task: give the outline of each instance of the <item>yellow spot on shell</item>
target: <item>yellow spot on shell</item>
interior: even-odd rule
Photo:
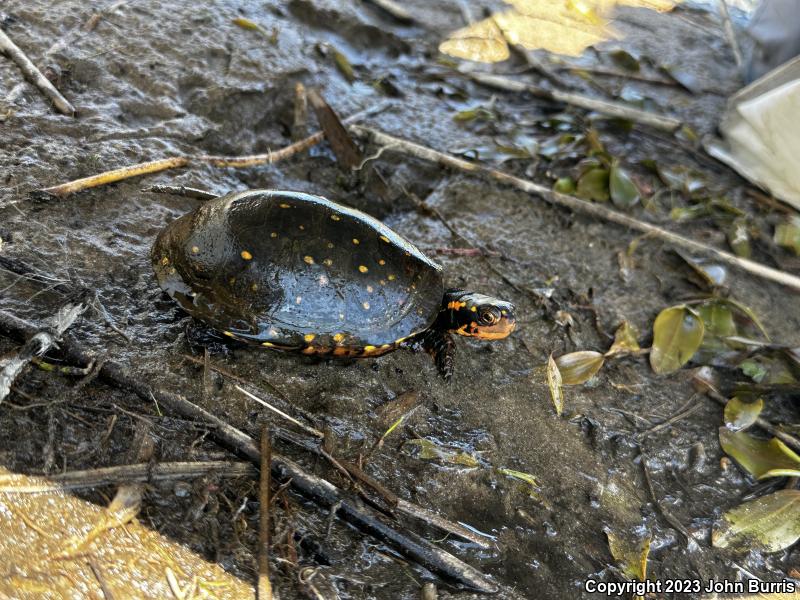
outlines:
[[[377,349],[376,346],[372,345],[368,345],[364,346],[363,351],[367,355],[368,354],[373,352]]]
[[[312,265],[314,264],[314,260],[313,257],[306,255],[303,259],[306,264]]]
[[[323,260],[323,264],[326,266],[331,266],[332,264],[332,260],[328,258]]]
[[[370,304],[368,302],[364,302],[362,305],[365,310],[369,310],[370,308]]]
[[[300,230],[304,230],[305,229],[304,225],[300,225],[298,227]]]
[[[327,247],[328,249],[332,249],[334,248],[334,244],[330,242],[327,243]]]
[[[229,284],[232,285],[234,285],[236,281],[236,279],[235,277],[231,277],[229,280]]]
[[[310,334],[305,334],[304,339],[306,342],[310,342],[314,340],[316,336],[314,334],[308,333]]]
[[[271,238],[277,238],[278,236],[277,232],[272,232],[270,235]]]
[[[367,288],[366,287],[368,293],[372,293],[374,290],[374,288],[372,286],[368,285]]]
[[[266,341],[267,342],[262,342],[262,344],[261,345],[265,347],[273,347],[274,345],[273,343]]]
[[[380,285],[384,286],[386,285],[386,281],[382,279],[379,281]]]
[[[380,259],[378,262],[378,264],[382,266],[386,264],[386,261],[384,259]]]
[[[197,246],[192,246],[191,251],[194,254],[198,254],[200,251],[199,247]]]
[[[295,303],[299,305],[302,301],[302,297],[301,296],[297,296],[295,300]]]
[[[292,206],[286,203],[282,203],[278,206],[280,206],[280,208],[285,208],[283,209],[289,208]]]
[[[169,274],[173,275],[174,273],[175,275],[176,271],[175,267],[171,267],[169,270]]]
[[[169,258],[166,256],[164,256],[161,261],[161,264],[165,266],[169,264]]]
[[[385,344],[381,346],[382,351],[383,350],[386,350],[390,348],[391,348],[392,345],[390,344]]]
[[[343,333],[338,333],[333,336],[333,338],[334,342],[338,343],[342,341],[344,338],[345,337]]]
[[[241,251],[241,257],[245,260],[250,260],[254,257],[253,256],[249,251],[245,250]]]
[[[474,305],[471,309],[472,312],[477,312],[477,307],[475,306]]]
[[[362,265],[361,264],[358,268],[358,270],[362,273],[366,273],[368,272],[368,268],[366,266]]]
[[[396,278],[396,276],[392,274],[388,275],[388,280],[390,281],[394,281]]]
[[[255,292],[256,291],[257,291],[259,287],[257,283],[253,283],[251,286],[251,290]]]
[[[387,243],[390,243],[390,241],[387,236],[381,235],[380,238],[383,241]]]
[[[353,244],[357,245],[361,243],[360,242],[357,238],[353,238],[352,240]]]
[[[339,319],[342,320],[344,320],[344,314],[340,313],[339,315]]]
[[[230,337],[234,337],[232,333],[229,331],[225,331],[222,333],[226,336]]]
[[[332,214],[331,217],[332,220],[336,221],[340,221],[341,219],[340,215]]]

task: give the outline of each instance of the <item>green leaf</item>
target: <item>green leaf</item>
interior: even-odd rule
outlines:
[[[584,383],[596,374],[603,365],[604,361],[604,356],[602,353],[593,351],[578,351],[558,357],[555,361],[561,376],[562,381],[564,385],[578,385]]]
[[[630,534],[626,536],[617,535],[611,531],[606,531],[610,553],[619,566],[623,574],[630,580],[642,581],[646,579],[648,557],[652,538],[649,534],[643,538]]]
[[[739,367],[746,376],[751,378],[754,382],[759,383],[767,376],[768,370],[766,366],[756,360],[746,359],[739,364]]]
[[[774,238],[775,243],[786,248],[793,250],[795,254],[800,255],[800,217],[794,216],[788,221],[777,225],[775,229]]]
[[[764,400],[760,398],[753,402],[746,402],[736,395],[728,401],[724,409],[724,417],[725,423],[728,429],[734,432],[740,431],[748,428],[754,424],[758,418],[764,406]]]
[[[623,321],[615,332],[615,338],[611,347],[605,354],[606,357],[618,354],[624,354],[638,352],[640,348],[638,341],[638,332],[635,327],[627,321]]]
[[[554,191],[559,193],[571,195],[575,193],[576,189],[576,185],[574,181],[571,177],[564,177],[558,179],[555,183],[553,187]]]
[[[704,327],[702,319],[693,311],[685,305],[681,305],[664,309],[657,317],[653,326],[654,337],[650,355],[650,364],[656,374],[664,374],[674,372],[687,363],[700,346],[704,336]]]
[[[547,381],[554,407],[558,416],[563,415],[564,401],[562,382],[562,377],[558,367],[551,353],[548,359],[547,368]]]
[[[511,469],[503,468],[497,468],[498,473],[526,483],[529,487],[528,493],[533,498],[538,499],[539,497],[538,491],[539,487],[539,483],[533,475],[523,472]]]
[[[698,312],[703,321],[706,333],[719,337],[737,336],[737,328],[733,318],[733,313],[730,307],[725,303],[712,300],[698,307]]]
[[[356,77],[354,70],[350,62],[345,55],[333,47],[331,53],[335,64],[340,73],[342,74],[349,83],[353,83],[355,81]]]
[[[609,177],[609,190],[611,199],[615,206],[624,209],[628,209],[638,203],[640,199],[639,189],[625,170],[620,167],[617,161],[614,161],[611,167]]]
[[[604,202],[609,200],[609,170],[601,167],[596,167],[590,169],[583,174],[578,181],[576,192],[577,196],[584,199]]]
[[[615,64],[621,68],[631,72],[638,72],[640,69],[640,61],[628,52],[622,49],[617,49],[610,52],[609,55]]]
[[[403,446],[411,446],[417,448],[415,456],[420,459],[427,460],[437,460],[448,463],[471,468],[479,466],[479,463],[475,457],[468,453],[441,446],[430,440],[422,438],[417,438],[405,442]]]
[[[732,457],[745,470],[757,479],[786,476],[800,476],[800,457],[777,438],[773,438],[767,441],[761,440],[750,435],[746,431],[733,432],[725,427],[720,427],[719,432],[720,444],[724,452]]]
[[[724,513],[721,521],[712,532],[712,545],[721,548],[730,548],[744,552],[757,549],[767,552],[778,552],[794,544],[800,537],[800,490],[784,489],[745,503]]]

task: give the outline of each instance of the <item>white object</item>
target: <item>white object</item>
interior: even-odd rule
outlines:
[[[743,176],[794,207],[800,209],[800,56],[774,70],[736,93],[730,100],[719,127],[724,139],[707,142],[706,149],[711,155],[732,167]]]

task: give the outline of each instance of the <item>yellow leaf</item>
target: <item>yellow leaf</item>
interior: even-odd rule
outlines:
[[[505,61],[510,55],[508,46],[502,32],[493,18],[488,18],[453,32],[448,39],[440,44],[439,51],[448,55],[468,60],[490,63]]]
[[[593,351],[578,351],[558,357],[555,361],[561,376],[564,385],[578,385],[584,383],[597,373],[604,363],[604,358],[603,354]]]
[[[733,432],[723,426],[719,430],[720,444],[724,452],[734,458],[739,465],[757,479],[785,476],[795,476],[800,477],[800,457],[776,437],[767,441],[758,439],[743,431]]]
[[[562,378],[556,362],[553,358],[552,354],[549,355],[547,367],[547,381],[551,396],[552,401],[558,416],[563,415],[564,400],[562,384]]]
[[[643,581],[646,577],[648,556],[650,548],[651,538],[649,534],[643,539],[632,535],[624,536],[619,536],[610,531],[606,531],[610,553],[619,565],[624,575],[633,580]]]
[[[753,402],[745,402],[737,396],[729,400],[724,409],[724,418],[727,428],[734,432],[746,429],[754,424],[763,408],[765,402],[760,398]]]
[[[712,531],[712,545],[721,548],[732,548],[743,552],[758,549],[768,552],[778,552],[794,544],[800,537],[800,490],[784,489],[745,503],[724,513],[722,520]]]
[[[606,357],[617,354],[638,352],[640,348],[638,341],[638,332],[636,328],[627,321],[623,321],[619,326],[615,333],[615,338],[611,347],[605,354]]]

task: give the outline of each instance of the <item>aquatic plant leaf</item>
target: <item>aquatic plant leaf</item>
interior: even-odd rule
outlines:
[[[557,192],[570,195],[575,193],[576,189],[576,185],[574,181],[571,177],[562,177],[557,180],[554,185],[553,190]]]
[[[652,536],[648,534],[643,539],[632,534],[626,535],[619,535],[609,530],[605,530],[610,552],[625,576],[632,580],[643,581],[646,577],[648,558]]]
[[[529,487],[528,493],[531,498],[538,499],[539,497],[538,488],[539,490],[539,484],[535,477],[531,474],[511,469],[503,468],[498,468],[497,471],[499,474],[507,476],[520,481],[528,485]]]
[[[632,72],[640,72],[640,63],[638,59],[625,50],[620,48],[609,52],[609,56],[615,64],[617,66],[625,70]]]
[[[745,503],[724,513],[722,519],[712,531],[712,545],[719,548],[730,548],[744,552],[757,549],[767,552],[778,552],[794,544],[800,537],[800,490],[784,489]]]
[[[737,335],[737,328],[733,318],[733,313],[729,305],[723,302],[713,300],[699,306],[697,310],[703,321],[706,333],[719,337],[727,337]]]
[[[776,225],[774,236],[774,240],[776,244],[794,251],[795,254],[800,255],[800,217],[794,217],[786,222]]]
[[[441,446],[430,440],[422,438],[416,438],[405,442],[403,446],[412,446],[417,448],[416,457],[425,460],[437,460],[443,462],[471,468],[479,466],[479,463],[475,457],[468,453]]]
[[[725,453],[732,457],[740,466],[757,479],[785,476],[800,476],[800,457],[781,441],[774,437],[767,441],[756,438],[744,431],[734,432],[726,427],[720,427],[719,432],[719,438],[721,447]]]
[[[743,361],[739,364],[739,367],[746,376],[751,378],[754,382],[759,383],[765,378],[768,373],[768,370],[765,365],[755,360],[748,359]]]
[[[609,350],[605,354],[606,357],[618,354],[623,354],[637,352],[641,349],[638,340],[638,331],[629,321],[623,321],[616,330],[614,342]]]
[[[564,402],[564,398],[562,384],[562,377],[556,362],[553,358],[552,354],[549,355],[547,366],[547,381],[552,401],[558,417],[563,414]]]
[[[611,199],[614,205],[623,209],[629,209],[640,201],[640,193],[638,188],[626,171],[620,167],[617,161],[614,161],[610,169],[609,176],[609,190]]]
[[[578,385],[584,383],[597,373],[604,363],[605,358],[602,353],[594,351],[579,351],[559,356],[555,361],[561,376],[563,385]]]
[[[650,355],[650,363],[653,370],[658,374],[665,374],[674,372],[687,363],[700,346],[704,336],[704,325],[702,319],[686,305],[679,305],[662,310],[657,317],[653,326],[654,337]]]
[[[584,199],[604,202],[609,200],[609,170],[601,167],[596,167],[588,170],[582,175],[578,181],[576,192],[577,196]]]
[[[356,75],[350,62],[346,56],[335,48],[332,48],[331,53],[333,59],[337,69],[345,78],[349,83],[353,83],[356,79]]]
[[[748,428],[754,424],[758,418],[764,406],[764,402],[761,397],[752,402],[746,402],[736,395],[728,401],[724,409],[724,419],[727,428],[734,432],[740,431]]]

